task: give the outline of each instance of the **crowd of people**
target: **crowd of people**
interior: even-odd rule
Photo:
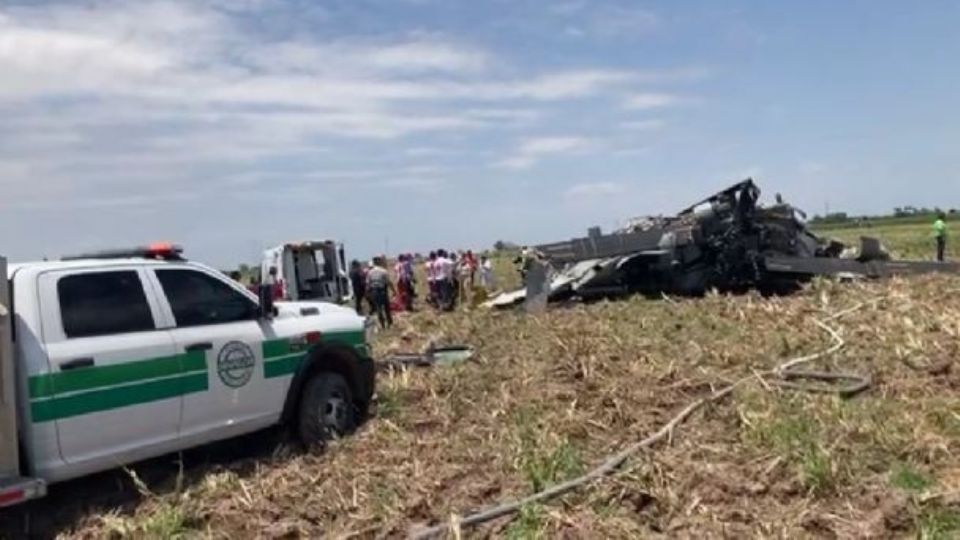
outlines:
[[[457,252],[439,249],[430,253],[425,258],[408,254],[399,254],[390,269],[386,256],[378,256],[366,264],[356,260],[351,263],[350,275],[356,311],[361,314],[376,316],[382,328],[392,327],[394,311],[415,311],[418,299],[423,293],[425,305],[440,311],[453,311],[459,305],[484,297],[496,288],[493,263],[486,255],[477,256],[470,250]],[[422,265],[422,274],[425,282],[421,288],[417,270],[418,259]]]

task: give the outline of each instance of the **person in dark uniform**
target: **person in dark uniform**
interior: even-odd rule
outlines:
[[[385,329],[389,328],[393,325],[393,321],[390,300],[391,293],[396,293],[393,283],[390,280],[389,272],[385,269],[385,260],[382,256],[374,259],[374,264],[367,274],[367,288],[373,312],[377,315],[381,328]]]
[[[355,309],[358,315],[363,315],[363,302],[366,297],[366,275],[360,262],[356,260],[352,260],[350,270],[350,278],[355,305]]]

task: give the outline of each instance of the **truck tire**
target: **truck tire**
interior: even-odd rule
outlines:
[[[304,386],[300,402],[298,432],[301,441],[308,447],[322,447],[329,441],[343,436],[353,431],[357,424],[357,414],[351,389],[345,378],[341,374],[330,372],[320,372],[313,375]]]

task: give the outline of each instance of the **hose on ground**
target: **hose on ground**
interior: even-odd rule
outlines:
[[[826,324],[860,310],[869,304],[875,304],[879,299],[867,302],[863,302],[821,320],[814,320],[815,324],[829,334],[833,343],[829,348],[819,352],[789,360],[771,370],[744,377],[731,384],[689,404],[653,434],[642,440],[634,443],[608,458],[602,464],[581,476],[553,486],[521,499],[490,507],[462,517],[454,517],[451,522],[411,531],[409,537],[418,540],[435,538],[452,531],[458,538],[461,529],[475,526],[517,513],[525,506],[544,502],[566,494],[607,476],[619,469],[629,458],[643,450],[649,448],[666,438],[672,439],[673,430],[704,406],[721,400],[733,393],[738,387],[758,377],[767,382],[772,382],[778,387],[791,390],[839,394],[843,396],[852,396],[867,389],[871,384],[870,377],[853,374],[795,370],[796,366],[812,362],[833,354],[842,349],[846,344],[838,331]],[[840,386],[829,384],[814,385],[797,382],[799,380],[812,380],[828,383],[847,380],[847,385]]]
[[[816,393],[836,394],[842,397],[851,397],[868,389],[873,382],[869,376],[843,372],[806,371],[796,370],[788,370],[780,375],[779,379],[767,382],[784,389]],[[816,384],[796,382],[800,380],[817,381],[827,384]]]

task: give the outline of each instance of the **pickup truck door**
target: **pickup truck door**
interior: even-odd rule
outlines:
[[[170,329],[179,351],[205,354],[209,384],[207,391],[189,395],[183,402],[180,431],[184,444],[191,444],[222,438],[272,424],[278,420],[283,396],[274,385],[264,385],[263,344],[271,323],[258,321],[259,310],[255,301],[242,287],[214,272],[194,267],[165,265],[152,270],[157,289],[163,292],[161,309],[165,311]]]
[[[158,329],[159,310],[155,295],[144,288],[144,269],[113,267],[96,269],[48,272],[39,276],[39,296],[42,318],[42,332],[50,367],[49,373],[29,376],[30,411],[33,423],[55,422],[61,457],[78,474],[137,460],[172,447],[177,441],[182,394],[200,389],[206,382],[196,356],[178,354],[170,332]]]

